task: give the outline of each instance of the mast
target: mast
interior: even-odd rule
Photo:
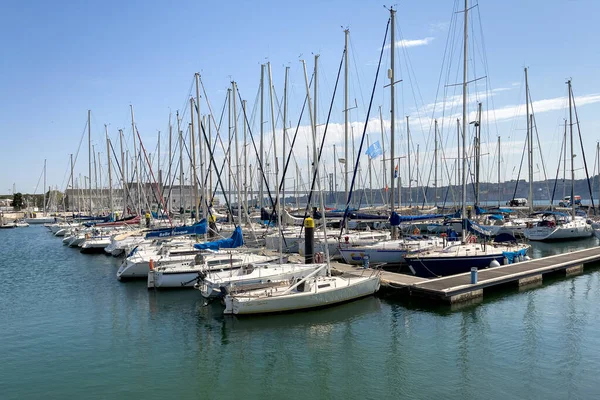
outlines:
[[[396,10],[390,8],[391,29],[390,38],[390,68],[388,71],[388,76],[390,80],[390,124],[391,122],[390,131],[390,163],[391,183],[390,187],[391,197],[391,212],[394,212],[395,204],[394,182],[395,142],[395,101],[394,72],[395,56],[395,16]],[[391,231],[391,239],[397,239],[397,227],[392,226]],[[397,176],[401,176],[399,172]]]
[[[136,178],[137,206],[136,211],[136,215],[140,215],[141,209],[141,201],[140,178],[140,172],[142,172],[138,170],[138,160],[135,129],[134,112],[133,107],[134,106],[130,105],[131,114],[132,128],[133,139],[134,155],[134,161]]]
[[[199,79],[200,75],[197,71],[195,74],[196,98],[196,114],[198,138],[198,152],[200,168],[200,175],[202,179],[202,182],[204,182],[204,161],[203,153],[202,126],[202,122],[200,106],[200,90]],[[201,208],[202,210],[202,214],[205,218],[207,214],[206,211],[205,188],[203,183],[200,189],[201,193],[200,198],[202,202]],[[199,220],[199,215],[197,211],[197,220]],[[195,174],[197,170],[195,166]]]
[[[333,144],[334,159],[333,167],[334,169],[334,202],[337,208],[337,160],[336,144]]]
[[[194,124],[195,122],[194,113],[194,99],[192,96],[190,99],[190,149],[192,157],[192,164],[191,171],[192,173],[190,179],[193,179],[193,183],[191,186],[194,192],[193,195],[195,218],[194,216],[194,222],[198,222],[199,211],[198,204],[198,185],[196,163],[196,156],[195,133],[195,128]]]
[[[127,197],[128,190],[126,177],[125,170],[126,165],[125,162],[125,156],[123,144],[123,130],[119,129],[120,148],[121,162],[121,174],[123,189],[123,212],[122,216],[125,217],[127,209],[127,201],[128,195]]]
[[[438,189],[438,133],[438,122],[436,118],[435,122],[434,133],[434,206],[437,207]]]
[[[385,172],[385,151],[384,130],[384,126],[382,114],[382,108],[380,105],[379,108],[380,123],[381,131],[381,135],[382,157],[382,165],[383,187],[384,190],[387,186],[387,178]],[[385,197],[385,201],[387,201],[387,194]]]
[[[498,207],[500,207],[501,189],[501,139],[499,135],[498,138],[498,161],[497,159],[498,165]]]
[[[318,160],[317,145],[316,141],[317,137],[317,98],[318,76],[318,59],[319,55],[317,53],[314,57],[314,83],[313,88],[314,92],[313,107],[313,144],[313,176],[316,176],[318,166],[317,165]],[[323,218],[325,218],[325,211],[323,208]],[[346,166],[348,162],[346,159]]]
[[[288,105],[287,103],[288,81],[289,67],[286,67],[285,70],[284,88],[283,111],[283,147],[282,152],[283,160],[285,161],[287,157],[286,149],[287,135],[287,109]],[[282,179],[282,200],[283,206],[285,209],[285,175]]]
[[[111,216],[114,212],[113,200],[112,181],[112,170],[110,152],[110,140],[108,136],[107,127],[106,123],[105,125],[105,130],[107,149],[108,172],[109,182],[109,205]]]
[[[348,161],[349,157],[348,152],[349,130],[349,106],[348,102],[349,98],[348,94],[349,90],[348,73],[348,47],[349,29],[344,29],[345,39],[344,64],[344,110],[344,157],[346,161],[344,165],[344,178],[345,198],[348,199]]]
[[[228,107],[228,145],[229,147],[226,153],[228,165],[228,192],[227,196],[231,199],[232,185],[232,174],[233,176],[231,165],[231,154],[232,132],[232,103],[231,105],[232,99],[232,91],[229,87],[227,91]],[[233,221],[233,215],[231,215],[232,223]]]
[[[276,125],[274,108],[273,81],[270,61],[267,64],[269,79],[269,86],[271,117],[271,123],[273,139],[273,152],[275,175],[275,193],[277,210],[276,208],[278,223],[278,227],[281,227],[281,209],[280,194],[279,173],[279,169],[277,153],[277,144]],[[283,240],[281,232],[279,238],[279,260],[281,263],[281,259],[283,250]],[[284,121],[284,131],[285,129],[285,119]]]
[[[564,136],[563,140],[564,146],[563,167],[563,199],[566,195],[566,168],[567,148],[567,121],[568,120],[564,119]]]
[[[529,97],[528,74],[528,68],[524,68],[525,78],[526,104],[527,131],[527,138],[528,140],[527,144],[528,148],[528,163],[529,185],[528,201],[529,205],[529,211],[532,212],[533,210],[533,143],[532,126],[530,118],[529,105]]]
[[[261,64],[260,91],[260,134],[259,157],[260,166],[259,170],[261,174],[265,174],[264,155],[264,91],[264,64]],[[259,180],[259,208],[262,208],[263,204],[263,181],[262,176]]]
[[[92,158],[91,135],[91,110],[88,110],[88,120],[87,124],[88,126],[88,175],[89,179],[88,182],[89,208],[90,216],[92,213],[92,199],[91,176],[91,164]],[[45,183],[44,185],[44,192],[45,190]],[[44,212],[45,210],[45,204],[44,205]],[[45,202],[45,196],[43,201]],[[44,169],[45,171],[45,166]]]
[[[248,174],[247,151],[247,127],[245,122],[243,124],[243,129],[244,147],[243,151],[244,155],[244,209],[245,211],[247,209],[248,199]],[[242,100],[242,109],[244,117],[243,121],[246,121],[246,100]],[[210,124],[210,118],[209,121]]]
[[[599,177],[599,192],[600,190],[600,142],[597,142],[597,152],[596,150],[597,156],[597,161]],[[599,198],[600,200],[600,196],[599,194]]]
[[[74,171],[73,154],[70,154],[70,158],[71,176],[71,187],[73,194],[73,199],[75,194],[74,178],[73,169]],[[74,210],[74,204],[70,204],[71,203],[71,199],[69,202],[69,207],[72,210]],[[14,194],[14,189],[13,192]]]
[[[412,207],[412,190],[411,157],[410,132],[409,121],[409,116],[406,116],[407,141],[407,146],[408,154],[407,152],[408,159],[407,157],[408,165],[408,183],[409,203],[409,207]]]
[[[574,157],[575,159],[573,140],[573,131],[572,108],[572,93],[571,80],[568,80],[569,104],[569,113],[570,135],[571,157],[571,195],[570,199],[572,212],[573,221],[575,218],[575,209],[574,186],[574,181],[575,177],[574,170]]]
[[[241,162],[240,163],[239,144],[237,118],[237,111],[236,94],[237,90],[235,81],[232,82],[233,104],[234,133],[235,137],[235,148],[236,170],[236,190],[237,204],[238,224],[242,225],[242,205],[240,188],[241,182],[240,168]]]
[[[180,211],[182,223],[185,223],[185,210],[183,204],[183,187],[184,183],[183,162],[183,137],[182,132],[180,126],[180,121],[178,110],[176,114],[177,121],[177,125],[179,146],[179,158],[180,156],[179,165],[179,193]]]
[[[476,128],[475,145],[475,197],[475,205],[479,207],[480,199],[480,163],[481,153],[480,149],[481,135],[481,128],[482,108],[482,104],[480,101],[478,104],[478,116],[475,128]]]
[[[462,207],[462,217],[463,221],[462,238],[464,243],[466,236],[466,167],[467,169],[466,160],[466,140],[467,106],[467,89],[468,67],[468,9],[468,0],[465,0],[464,21],[464,36],[463,40],[464,44],[463,65],[463,89],[462,130]]]

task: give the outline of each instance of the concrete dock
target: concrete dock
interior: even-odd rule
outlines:
[[[416,277],[411,275],[383,271],[381,277],[381,284],[383,289],[405,296],[423,297],[451,304],[460,303],[482,298],[486,288],[512,283],[520,287],[531,287],[531,285],[540,285],[545,274],[563,270],[567,276],[582,273],[585,265],[600,261],[600,246],[587,249],[536,259],[494,268],[483,269],[479,271],[477,283],[471,285],[471,274],[467,273],[445,277],[432,279]],[[361,274],[363,268],[332,261],[331,266],[340,272],[344,273]]]

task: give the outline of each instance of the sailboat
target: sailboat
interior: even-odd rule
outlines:
[[[475,226],[466,219],[466,156],[467,106],[467,69],[468,39],[467,35],[468,13],[468,0],[465,0],[464,19],[464,39],[463,43],[464,49],[463,69],[462,142],[462,219],[463,223],[462,240],[449,241],[442,247],[411,255],[406,255],[405,259],[412,273],[418,276],[433,277],[451,275],[470,271],[474,267],[479,269],[499,266],[504,263],[517,262],[526,258],[529,245],[517,243],[515,237],[509,234],[498,236],[491,245],[486,242],[476,243],[477,237],[471,234],[466,232]]]
[[[568,240],[591,237],[594,232],[592,226],[584,216],[578,216],[576,213],[576,203],[574,200],[571,204],[571,215],[560,212],[546,212],[542,213],[542,219],[537,223],[527,228],[524,232],[525,237],[530,240],[539,241],[564,240]],[[572,91],[571,80],[568,81],[569,103],[570,131],[571,153],[571,198],[574,198],[574,159],[575,157],[573,143],[572,97]]]
[[[56,222],[57,218],[49,216],[47,213],[46,204],[46,160],[44,160],[43,177],[44,177],[43,184],[44,184],[43,191],[43,211],[41,215],[37,213],[33,213],[32,218],[24,218],[24,222],[31,224],[44,224]]]
[[[239,292],[234,290],[225,295],[224,301],[225,305],[224,313],[240,315],[247,314],[260,314],[303,310],[333,305],[371,295],[379,289],[380,283],[380,277],[379,272],[371,269],[365,269],[363,275],[349,277],[331,276],[330,269],[330,258],[328,246],[324,246],[326,263],[325,263],[303,278],[298,278],[292,281],[286,280],[276,283],[269,287]],[[320,209],[325,212],[323,194],[320,187],[319,170],[320,154],[315,160],[313,168],[313,179],[317,184],[319,195]],[[312,127],[313,143],[316,143],[316,111],[311,119]],[[305,226],[309,229],[314,229],[314,222],[313,218],[307,218]],[[318,56],[315,56],[315,111],[316,109],[316,87],[317,65]],[[327,237],[326,223],[322,224],[323,236]],[[392,10],[392,16],[396,12]]]

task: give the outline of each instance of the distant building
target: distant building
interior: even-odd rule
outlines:
[[[182,186],[164,186],[159,194],[156,185],[147,183],[140,186],[140,205],[141,209],[145,210],[149,207],[155,211],[162,202],[170,202],[166,207],[172,211],[179,211],[181,205],[188,210],[193,201],[193,187],[188,185]],[[107,212],[110,210],[110,193],[109,189],[67,189],[65,192],[65,207],[66,211],[88,211],[91,197],[92,209],[96,212],[101,210]],[[128,208],[133,211],[137,205],[138,200],[137,189],[137,184],[130,183],[126,192],[121,188],[112,190],[112,200],[115,211],[123,210],[125,202]]]

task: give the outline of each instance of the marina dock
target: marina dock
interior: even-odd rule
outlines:
[[[600,261],[600,247],[593,247],[587,249],[525,261],[514,264],[480,270],[477,274],[477,283],[471,283],[471,273],[467,273],[445,277],[429,279],[405,274],[383,271],[381,277],[381,285],[384,290],[401,296],[426,298],[450,304],[456,304],[484,297],[484,289],[507,284],[515,284],[519,287],[528,287],[541,284],[545,274],[564,271],[566,276],[576,275],[584,271],[584,265]],[[343,273],[359,274],[365,269],[337,262],[332,262],[331,267]]]

